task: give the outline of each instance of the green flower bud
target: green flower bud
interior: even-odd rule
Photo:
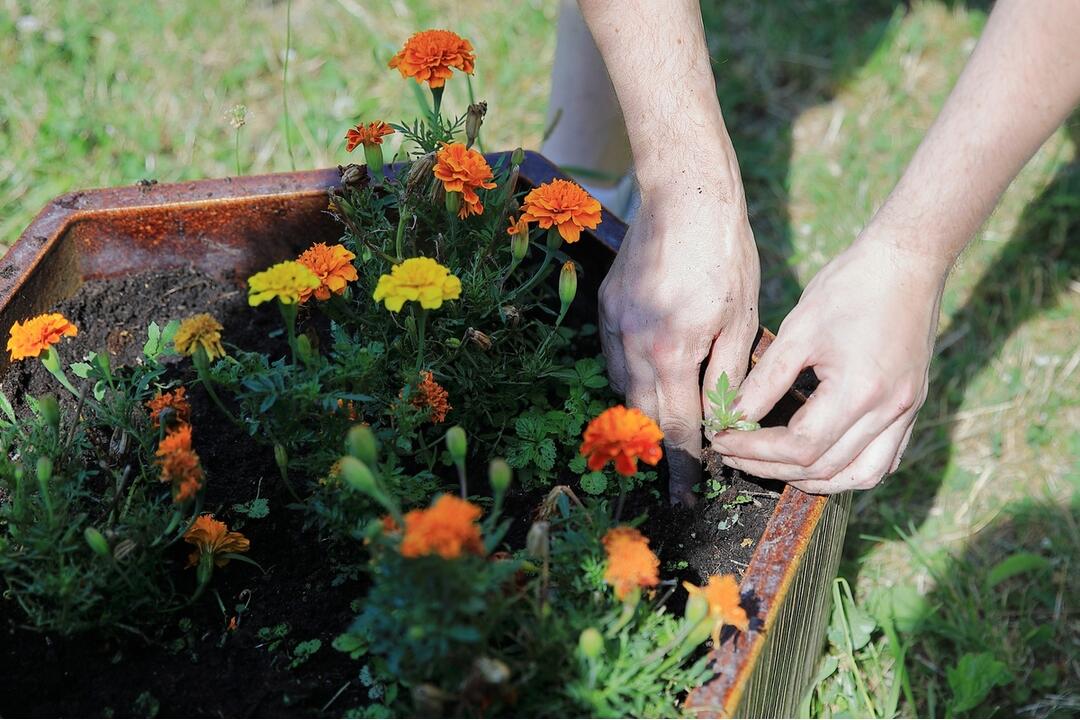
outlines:
[[[573,301],[576,295],[577,287],[577,274],[575,265],[571,260],[564,263],[560,273],[559,284],[559,297],[562,304],[565,307],[569,306]]]
[[[363,144],[366,165],[374,180],[381,181],[383,174],[384,157],[381,144],[369,143]]]
[[[707,616],[709,609],[707,598],[699,594],[688,596],[684,612],[684,617],[687,622],[694,624],[701,622]]]
[[[579,648],[584,656],[594,659],[600,656],[604,649],[604,638],[596,628],[590,627],[582,631],[579,637]]]
[[[309,362],[314,356],[313,348],[309,337],[305,334],[301,334],[296,337],[297,355],[304,362]]]
[[[340,466],[341,475],[351,487],[376,499],[382,497],[374,475],[370,469],[363,461],[351,456],[347,456],[341,459]]]
[[[37,401],[42,419],[51,427],[55,430],[59,427],[61,417],[59,403],[54,395],[49,394],[42,397]]]
[[[457,216],[460,209],[462,198],[462,193],[455,191],[446,192],[445,201],[445,206],[450,215]]]
[[[511,165],[520,165],[524,162],[525,156],[525,152],[520,146],[512,152],[511,157]]]
[[[453,426],[446,432],[446,446],[454,463],[459,465],[465,462],[467,451],[467,437],[463,428],[459,426]]]
[[[52,478],[53,468],[53,463],[50,457],[42,456],[37,459],[36,470],[37,476],[40,483],[46,483]]]
[[[111,558],[111,552],[109,543],[100,531],[93,527],[88,527],[84,529],[84,537],[88,545],[95,553],[104,558]]]
[[[378,458],[379,443],[368,424],[355,425],[349,430],[346,440],[346,447],[349,454],[371,466],[377,465]]]
[[[512,471],[509,465],[502,459],[496,458],[489,463],[489,481],[493,491],[496,495],[500,495],[506,492],[512,480]]]
[[[511,236],[510,244],[512,257],[515,263],[519,262],[525,258],[529,249],[529,242],[527,226],[526,224],[524,232],[520,231]]]

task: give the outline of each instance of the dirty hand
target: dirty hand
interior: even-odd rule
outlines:
[[[694,500],[692,486],[700,480],[703,404],[700,368],[706,362],[705,387],[713,387],[724,370],[736,383],[743,378],[758,325],[759,260],[743,205],[723,205],[697,195],[684,201],[644,194],[641,208],[600,290],[600,334],[613,387],[626,395],[627,402],[657,420],[664,433],[672,502],[690,505]]]
[[[785,427],[767,428],[751,432],[726,431],[717,435],[712,446],[724,456],[724,463],[756,476],[784,480],[807,492],[825,494],[873,487],[897,467],[910,437],[915,418],[926,397],[928,377],[947,265],[938,259],[900,247],[895,233],[870,230],[817,274],[806,289],[796,307],[781,325],[778,336],[743,382],[737,404],[749,420],[759,420],[781,398],[804,368],[813,368],[821,384]]]

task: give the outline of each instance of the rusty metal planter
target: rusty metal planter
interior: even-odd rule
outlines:
[[[44,208],[0,261],[0,337],[5,337],[13,322],[44,311],[75,292],[84,281],[153,270],[190,266],[220,276],[244,277],[317,241],[337,240],[342,230],[326,212],[327,190],[339,183],[338,171],[327,170],[85,191],[60,196]],[[753,590],[760,600],[764,630],[725,644],[716,652],[719,674],[712,682],[694,691],[687,700],[700,716],[792,716],[816,666],[827,620],[829,583],[837,569],[850,503],[848,494],[829,498],[807,495],[788,487],[783,493],[742,580],[742,590]],[[594,293],[627,227],[605,210],[599,230],[574,247],[572,253],[583,266]],[[522,182],[532,186],[559,176],[558,170],[542,156],[529,152],[522,171]],[[755,358],[772,340],[771,334],[763,330],[754,351]],[[6,369],[7,355],[0,356],[0,373]]]

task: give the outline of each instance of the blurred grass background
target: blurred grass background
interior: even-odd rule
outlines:
[[[971,715],[1070,716],[1080,713],[1080,619],[1075,615],[1080,547],[1080,119],[1073,119],[1038,152],[959,263],[947,290],[929,397],[900,471],[878,490],[857,496],[837,595],[840,599],[818,683],[802,709],[816,716]],[[287,3],[249,0],[131,3],[116,1],[0,2],[0,245],[9,245],[50,197],[76,188],[235,175],[234,132],[225,115],[237,103],[249,110],[239,138],[242,173],[289,170],[282,109]],[[703,8],[720,96],[741,163],[763,263],[763,318],[775,328],[813,273],[855,236],[896,180],[969,55],[988,12],[986,4],[914,0],[772,0],[724,3],[704,1]],[[401,41],[417,28],[448,27],[471,39],[479,55],[473,89],[491,105],[483,136],[487,148],[538,147],[543,131],[557,2],[297,0],[292,6],[288,93],[296,168],[304,169],[344,163],[343,130],[359,119],[412,117],[414,92],[384,64]],[[452,83],[446,107],[459,110],[468,102],[464,83]]]

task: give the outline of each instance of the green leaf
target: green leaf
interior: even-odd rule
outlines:
[[[256,498],[246,503],[237,503],[232,506],[233,511],[247,516],[252,519],[261,519],[267,517],[269,513],[269,504],[267,498]]]
[[[7,397],[3,392],[0,392],[0,409],[13,425],[18,421],[14,411],[11,403]]]
[[[82,362],[71,363],[69,367],[74,375],[82,379],[87,379],[90,372],[93,368],[89,363]]]
[[[355,660],[367,653],[369,644],[366,638],[359,634],[347,632],[337,636],[333,641],[331,646],[337,651],[349,654],[350,658]]]
[[[1051,562],[1045,557],[1029,552],[1018,552],[1007,557],[992,568],[988,573],[986,582],[987,588],[992,588],[1013,577],[1026,573],[1045,570]]]
[[[556,448],[554,442],[551,438],[546,438],[536,445],[536,463],[539,468],[543,470],[553,470],[556,459]]]
[[[604,473],[599,471],[586,474],[581,477],[581,486],[584,491],[592,495],[599,495],[604,493],[608,486],[608,481]]]
[[[948,715],[953,716],[973,709],[986,699],[994,687],[1008,683],[1012,680],[1012,676],[1004,662],[998,660],[989,652],[964,654],[956,665],[947,670],[947,680],[954,697],[948,702]]]
[[[573,457],[568,463],[568,467],[570,471],[576,474],[585,474],[587,467],[587,461],[585,457],[579,454]]]

